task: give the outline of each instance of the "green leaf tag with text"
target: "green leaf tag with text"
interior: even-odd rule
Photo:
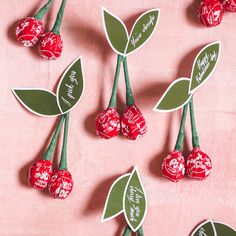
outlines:
[[[83,74],[82,65],[82,61],[81,57],[79,57],[70,65],[64,73],[58,86],[57,91],[57,102],[62,114],[69,112],[80,100],[81,97],[83,93],[84,85]]]

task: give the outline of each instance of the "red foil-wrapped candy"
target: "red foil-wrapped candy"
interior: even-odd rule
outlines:
[[[52,173],[52,162],[49,160],[40,160],[36,162],[30,167],[30,168],[28,172],[28,181],[31,187],[36,188],[36,189],[41,190],[45,189],[47,187],[51,177]]]
[[[221,0],[221,2],[223,6],[224,9],[231,12],[236,12],[236,0]]]
[[[132,140],[136,140],[138,137],[142,137],[147,131],[146,121],[145,120],[140,110],[134,105],[130,106],[127,106],[127,108],[123,115],[122,114],[121,123],[121,130],[123,135],[128,138]]]
[[[200,147],[197,147],[193,149],[187,159],[187,164],[186,171],[188,176],[194,179],[201,180],[203,180],[207,178],[211,172],[212,167],[212,163],[210,158],[203,152],[198,148]]]
[[[120,116],[116,109],[114,108],[108,108],[96,117],[96,134],[102,138],[109,139],[115,136],[117,136],[120,131]]]
[[[24,46],[30,47],[36,44],[42,34],[44,30],[43,28],[42,21],[36,18],[32,17],[28,17],[23,19],[17,24],[15,32],[16,34],[16,38],[19,43]]]
[[[60,57],[63,47],[63,42],[60,35],[56,34],[52,32],[47,32],[42,35],[39,41],[38,48],[40,54],[44,59],[51,60],[55,60]]]
[[[200,4],[198,12],[198,15],[200,20],[205,26],[210,27],[214,27],[220,24],[222,20],[223,14],[223,7],[220,1],[218,0],[203,0]]]
[[[180,151],[176,150],[175,150],[168,154],[168,155],[163,161],[161,166],[162,176],[174,182],[177,182],[183,178],[185,174],[185,160],[183,155]]]
[[[64,199],[68,197],[68,196],[71,192],[73,187],[73,182],[72,177],[69,171],[65,170],[60,170],[56,169],[53,173],[50,180],[48,187],[49,187],[49,192],[52,197],[60,199]]]

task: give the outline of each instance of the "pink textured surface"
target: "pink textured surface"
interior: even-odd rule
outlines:
[[[236,98],[235,94],[236,84],[235,76],[236,34],[235,30],[236,14],[225,13],[221,26],[213,29],[203,28],[197,21],[195,0],[179,0],[177,4],[172,1],[158,0],[120,1],[83,1],[69,0],[61,31],[64,42],[64,50],[61,58],[54,62],[41,61],[36,50],[19,46],[14,39],[14,28],[18,20],[35,12],[43,1],[11,0],[1,2],[0,12],[1,16],[0,27],[2,31],[0,56],[1,90],[0,102],[1,106],[1,136],[0,149],[1,155],[0,184],[1,188],[0,195],[1,208],[0,213],[0,236],[26,235],[35,236],[51,236],[58,235],[69,236],[96,235],[119,236],[125,226],[123,216],[105,223],[100,223],[103,208],[108,190],[115,178],[128,171],[133,164],[139,167],[148,198],[148,214],[143,226],[147,236],[172,235],[180,235],[187,236],[196,225],[205,219],[212,219],[223,221],[236,227],[236,157]],[[40,87],[53,90],[66,66],[79,55],[83,55],[84,69],[86,80],[86,90],[80,104],[71,113],[69,147],[69,168],[74,178],[74,190],[66,201],[52,199],[47,193],[38,191],[28,187],[26,180],[27,169],[33,162],[41,157],[56,121],[56,118],[44,118],[38,117],[24,110],[11,93],[10,87]],[[222,40],[222,53],[217,69],[209,81],[196,93],[195,102],[198,129],[200,134],[201,148],[213,159],[213,174],[204,182],[196,182],[185,179],[176,185],[160,177],[160,162],[174,146],[181,114],[177,111],[171,114],[154,113],[151,109],[171,82],[179,76],[190,76],[192,62],[200,47],[215,40]],[[116,58],[105,39],[102,26],[101,9],[102,5],[119,16],[131,27],[136,17],[145,10],[156,7],[161,8],[161,16],[157,30],[147,45],[128,58],[131,81],[137,105],[142,111],[148,123],[148,132],[143,138],[133,142],[121,137],[106,141],[95,136],[94,119],[99,112],[106,108],[110,94],[115,67]],[[61,1],[56,1],[45,19],[46,28],[50,30]],[[123,76],[120,81],[119,103],[122,111],[125,98]],[[186,154],[191,148],[191,136],[188,128],[185,149]],[[55,160],[60,155],[60,146],[56,150]]]

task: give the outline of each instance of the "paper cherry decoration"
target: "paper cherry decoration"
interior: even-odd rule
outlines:
[[[62,21],[64,11],[66,3],[66,0],[63,0],[59,11],[57,15],[56,21],[51,31],[49,32],[44,33],[40,39],[38,45],[38,49],[39,53],[44,59],[51,60],[55,60],[60,57],[63,47],[63,40],[61,39],[60,32],[60,28]]]
[[[187,166],[186,171],[187,169],[187,175],[191,178],[198,180],[203,180],[207,178],[211,172],[212,166],[211,159],[205,153],[201,151],[199,147],[195,147],[190,154],[187,159]]]
[[[222,5],[219,0],[203,0],[200,4],[198,11],[198,16],[202,24],[203,24],[208,27],[214,27],[220,24],[222,20],[223,14],[223,9]]]
[[[236,12],[236,0],[221,0],[221,2],[223,6],[224,9],[231,12]]]
[[[52,162],[49,160],[45,160],[41,159],[33,164],[30,168],[28,172],[28,181],[30,186],[34,188],[39,190],[43,190],[47,188],[48,184],[52,174]]]
[[[116,109],[114,108],[109,108],[109,107],[99,115],[96,119],[96,134],[102,138],[109,139],[113,137],[117,136],[120,131],[120,116]]]
[[[49,0],[39,11],[39,12],[32,17],[27,17],[23,19],[17,24],[15,32],[16,34],[16,38],[19,43],[24,46],[30,47],[36,44],[42,34],[44,30],[42,22],[42,19],[48,10],[51,5],[53,1],[54,0]]]
[[[160,9],[152,9],[143,13],[135,22],[130,33],[122,20],[104,8],[103,9],[103,22],[106,35],[108,42],[112,49],[117,55],[117,62],[115,75],[112,92],[109,104],[107,108],[97,116],[95,124],[96,124],[96,133],[99,137],[107,139],[113,138],[121,132],[123,136],[131,140],[135,140],[139,137],[142,137],[147,131],[147,127],[146,122],[141,112],[135,103],[130,83],[128,69],[127,56],[141,48],[149,40],[156,28],[159,17]],[[123,66],[126,89],[126,109],[123,114],[119,114],[116,103],[119,77],[122,64]]]

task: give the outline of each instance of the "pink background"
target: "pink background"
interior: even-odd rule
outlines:
[[[197,22],[195,0],[179,0],[175,3],[165,0],[113,1],[103,0],[83,1],[69,0],[66,10],[61,32],[64,42],[64,49],[62,57],[54,63],[40,60],[36,49],[20,47],[14,39],[14,29],[17,21],[26,16],[33,14],[45,1],[12,0],[1,2],[1,16],[0,27],[2,31],[0,51],[1,94],[0,98],[1,108],[0,124],[1,134],[0,150],[1,154],[0,183],[0,235],[5,236],[25,235],[36,236],[61,235],[66,236],[98,235],[120,236],[125,224],[123,216],[105,223],[100,223],[104,204],[110,186],[117,177],[131,170],[133,164],[139,167],[148,198],[148,212],[144,225],[145,235],[151,236],[156,235],[180,235],[187,236],[196,225],[206,219],[212,219],[225,222],[236,227],[236,183],[235,179],[236,167],[236,98],[235,94],[236,84],[235,76],[236,34],[235,30],[236,14],[226,13],[220,26],[213,29],[206,29]],[[42,156],[56,123],[56,118],[48,118],[38,117],[26,111],[17,101],[11,92],[10,87],[39,87],[55,91],[60,76],[69,63],[79,55],[83,56],[86,90],[80,103],[71,113],[69,147],[69,169],[73,175],[75,185],[71,196],[65,201],[52,199],[47,192],[40,192],[27,186],[26,174],[30,165]],[[195,95],[195,108],[202,149],[211,156],[214,166],[212,174],[205,182],[195,182],[186,178],[176,185],[160,177],[160,164],[163,158],[174,146],[180,120],[180,111],[166,114],[154,113],[152,109],[169,84],[179,77],[190,76],[192,63],[201,46],[216,40],[222,40],[222,52],[220,61],[212,77]],[[125,139],[121,136],[108,141],[99,139],[94,133],[94,120],[97,114],[107,107],[114,76],[116,56],[110,48],[104,36],[101,14],[102,5],[125,21],[129,29],[139,14],[151,8],[161,8],[161,15],[157,30],[149,42],[141,49],[128,57],[131,81],[138,106],[142,111],[148,123],[148,132],[143,138],[133,142]],[[47,30],[51,28],[61,1],[56,1],[44,20]],[[119,110],[124,110],[125,95],[123,73],[119,89]],[[186,131],[185,154],[191,149],[190,126],[188,121]],[[60,155],[60,144],[55,153],[55,167]]]

